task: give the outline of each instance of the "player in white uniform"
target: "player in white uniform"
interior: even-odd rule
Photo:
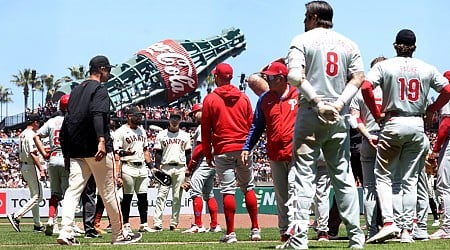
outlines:
[[[64,118],[64,114],[67,110],[68,103],[70,95],[66,94],[61,97],[59,101],[59,108],[60,112],[54,117],[50,119],[39,129],[34,137],[34,141],[39,151],[44,158],[49,160],[49,164],[48,171],[50,180],[51,196],[49,202],[49,212],[48,221],[46,225],[45,231],[45,235],[52,236],[55,223],[54,219],[56,216],[59,203],[63,198],[68,185],[68,171],[65,169],[64,160],[61,149],[59,137],[60,131]],[[49,137],[50,149],[50,153],[46,152],[43,144],[40,139]]]
[[[291,248],[304,249],[308,248],[308,237],[309,211],[314,195],[314,189],[313,184],[317,170],[316,162],[320,155],[321,149],[327,162],[328,173],[335,191],[335,195],[340,213],[346,226],[349,239],[349,247],[356,248],[362,248],[364,243],[364,235],[360,227],[358,194],[350,164],[350,154],[349,129],[345,119],[339,119],[341,114],[348,114],[348,105],[351,99],[357,92],[364,78],[364,68],[361,56],[357,45],[347,38],[331,29],[333,25],[332,21],[333,13],[332,7],[326,2],[322,1],[314,1],[306,4],[306,10],[304,23],[306,32],[295,37],[292,41],[288,54],[289,82],[294,86],[298,86],[302,94],[296,119],[293,150],[295,181],[291,199],[294,203],[294,218],[289,227],[295,232],[286,243],[277,248]],[[326,120],[319,116],[326,116]]]
[[[148,148],[148,142],[146,132],[140,125],[142,120],[142,114],[137,107],[131,106],[127,111],[127,123],[123,125],[115,131],[114,138],[114,144],[115,152],[120,156],[123,187],[123,197],[121,206],[125,230],[131,231],[131,226],[129,222],[129,217],[131,202],[135,192],[138,200],[137,204],[140,217],[140,223],[139,232],[150,232],[147,221],[148,202],[147,195],[149,183],[147,165],[151,163],[151,157]]]
[[[376,150],[380,128],[380,127],[371,114],[370,111],[364,102],[361,92],[359,91],[352,100],[350,104],[351,115],[354,117],[350,123],[352,127],[358,130],[362,136],[361,153],[360,157],[362,168],[362,173],[363,179],[362,181],[364,197],[363,201],[365,218],[367,229],[367,238],[374,236],[378,231],[377,216],[382,216],[377,214],[378,208],[377,202],[378,196],[376,190],[374,169],[376,156]],[[381,88],[376,88],[374,91],[375,100],[377,105],[381,106],[382,102],[382,95]],[[377,57],[371,63],[371,67],[377,63],[386,59],[383,57]]]
[[[20,219],[31,210],[33,215],[34,227],[34,232],[43,232],[44,228],[40,221],[39,204],[43,198],[43,191],[40,179],[45,177],[45,171],[41,165],[40,162],[37,149],[33,139],[34,135],[39,128],[40,115],[36,114],[30,114],[27,118],[27,127],[19,136],[19,157],[21,165],[20,169],[23,177],[27,184],[30,192],[30,199],[20,210],[8,215],[8,219],[15,231],[20,232]]]
[[[417,188],[419,172],[423,171],[426,153],[429,147],[429,141],[424,132],[424,122],[422,117],[425,112],[429,90],[433,88],[436,92],[441,92],[436,102],[430,106],[431,111],[441,107],[448,100],[450,87],[447,80],[438,72],[436,68],[418,59],[412,58],[416,40],[415,34],[410,30],[404,29],[397,34],[394,46],[398,56],[378,63],[370,70],[362,87],[362,93],[366,104],[377,122],[381,122],[384,116],[384,126],[381,132],[377,150],[375,169],[377,193],[384,194],[379,196],[383,219],[383,228],[374,236],[367,240],[368,243],[384,241],[397,235],[401,232],[401,242],[413,242],[412,232],[417,200]],[[393,194],[401,193],[401,199],[395,199],[395,203],[402,208],[401,226],[394,223],[393,200]],[[382,105],[380,109],[376,106],[372,91],[376,86],[381,86],[383,95]]]
[[[162,185],[159,185],[154,216],[154,226],[151,232],[155,232],[162,231],[162,217],[169,190],[172,187],[172,200],[173,198],[172,214],[170,222],[170,230],[173,231],[177,228],[179,221],[179,215],[181,207],[182,190],[181,185],[185,179],[185,173],[186,163],[190,161],[192,149],[190,135],[179,128],[182,116],[179,112],[173,111],[170,115],[168,128],[158,133],[156,138],[154,147],[155,161],[155,168],[159,168],[166,173],[170,175],[172,179],[172,183],[171,187]]]
[[[213,193],[214,181],[216,174],[215,168],[210,168],[204,159],[201,141],[201,125],[199,125],[196,130],[193,139],[194,145],[191,159],[186,169],[185,175],[186,179],[190,178],[190,195],[193,202],[194,218],[194,224],[188,229],[183,232],[184,233],[221,232],[221,227],[218,223],[217,213],[218,215],[218,205]],[[206,229],[203,225],[202,220],[203,200],[206,201],[209,211],[211,220],[209,229]],[[202,111],[202,103],[194,104],[190,114],[194,122],[200,122]]]

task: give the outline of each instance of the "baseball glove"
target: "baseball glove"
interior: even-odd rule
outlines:
[[[153,178],[157,181],[162,185],[166,186],[170,186],[172,184],[172,180],[170,175],[167,174],[160,170],[156,170],[153,175]]]
[[[186,191],[188,191],[189,190],[191,186],[191,182],[189,177],[185,177],[185,179],[183,183],[181,184],[181,188],[185,190]]]

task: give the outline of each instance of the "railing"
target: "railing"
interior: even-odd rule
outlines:
[[[15,125],[20,124],[25,122],[25,116],[23,112],[22,113],[10,116],[5,117],[0,123],[0,128],[3,129],[6,127],[10,127]]]

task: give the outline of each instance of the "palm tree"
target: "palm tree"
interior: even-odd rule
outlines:
[[[24,71],[19,70],[19,73],[16,75],[12,75],[13,78],[14,79],[10,81],[14,83],[19,87],[23,87],[24,91],[23,90],[24,98],[24,110],[26,115],[28,108],[29,84],[31,81],[35,81],[36,74],[36,70],[32,70],[28,68],[23,70]]]
[[[87,73],[84,66],[83,65],[79,65],[78,67],[73,66],[68,68],[70,70],[71,74],[72,77],[76,79],[74,80],[81,80],[85,78]]]
[[[6,113],[5,117],[9,116],[8,115],[8,108],[7,104],[11,102],[12,102],[10,95],[12,95],[12,92],[10,88],[4,88],[3,90],[3,86],[0,85],[0,116],[3,117],[3,103],[5,103],[6,104],[5,113]]]

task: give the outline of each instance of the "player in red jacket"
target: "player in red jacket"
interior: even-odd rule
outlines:
[[[225,219],[226,219],[227,230],[226,234],[220,241],[226,243],[231,243],[238,242],[234,230],[234,217],[236,209],[236,204],[234,195],[237,183],[244,195],[247,209],[249,213],[252,223],[251,230],[251,240],[260,240],[261,238],[258,222],[258,210],[256,196],[254,190],[254,181],[252,168],[252,164],[246,164],[242,161],[241,156],[242,149],[252,122],[253,112],[249,98],[237,88],[230,83],[233,76],[233,69],[229,64],[221,63],[214,69],[215,82],[218,87],[204,98],[201,123],[202,129],[201,133],[203,150],[207,162],[210,167],[216,167],[219,181],[222,189]]]

